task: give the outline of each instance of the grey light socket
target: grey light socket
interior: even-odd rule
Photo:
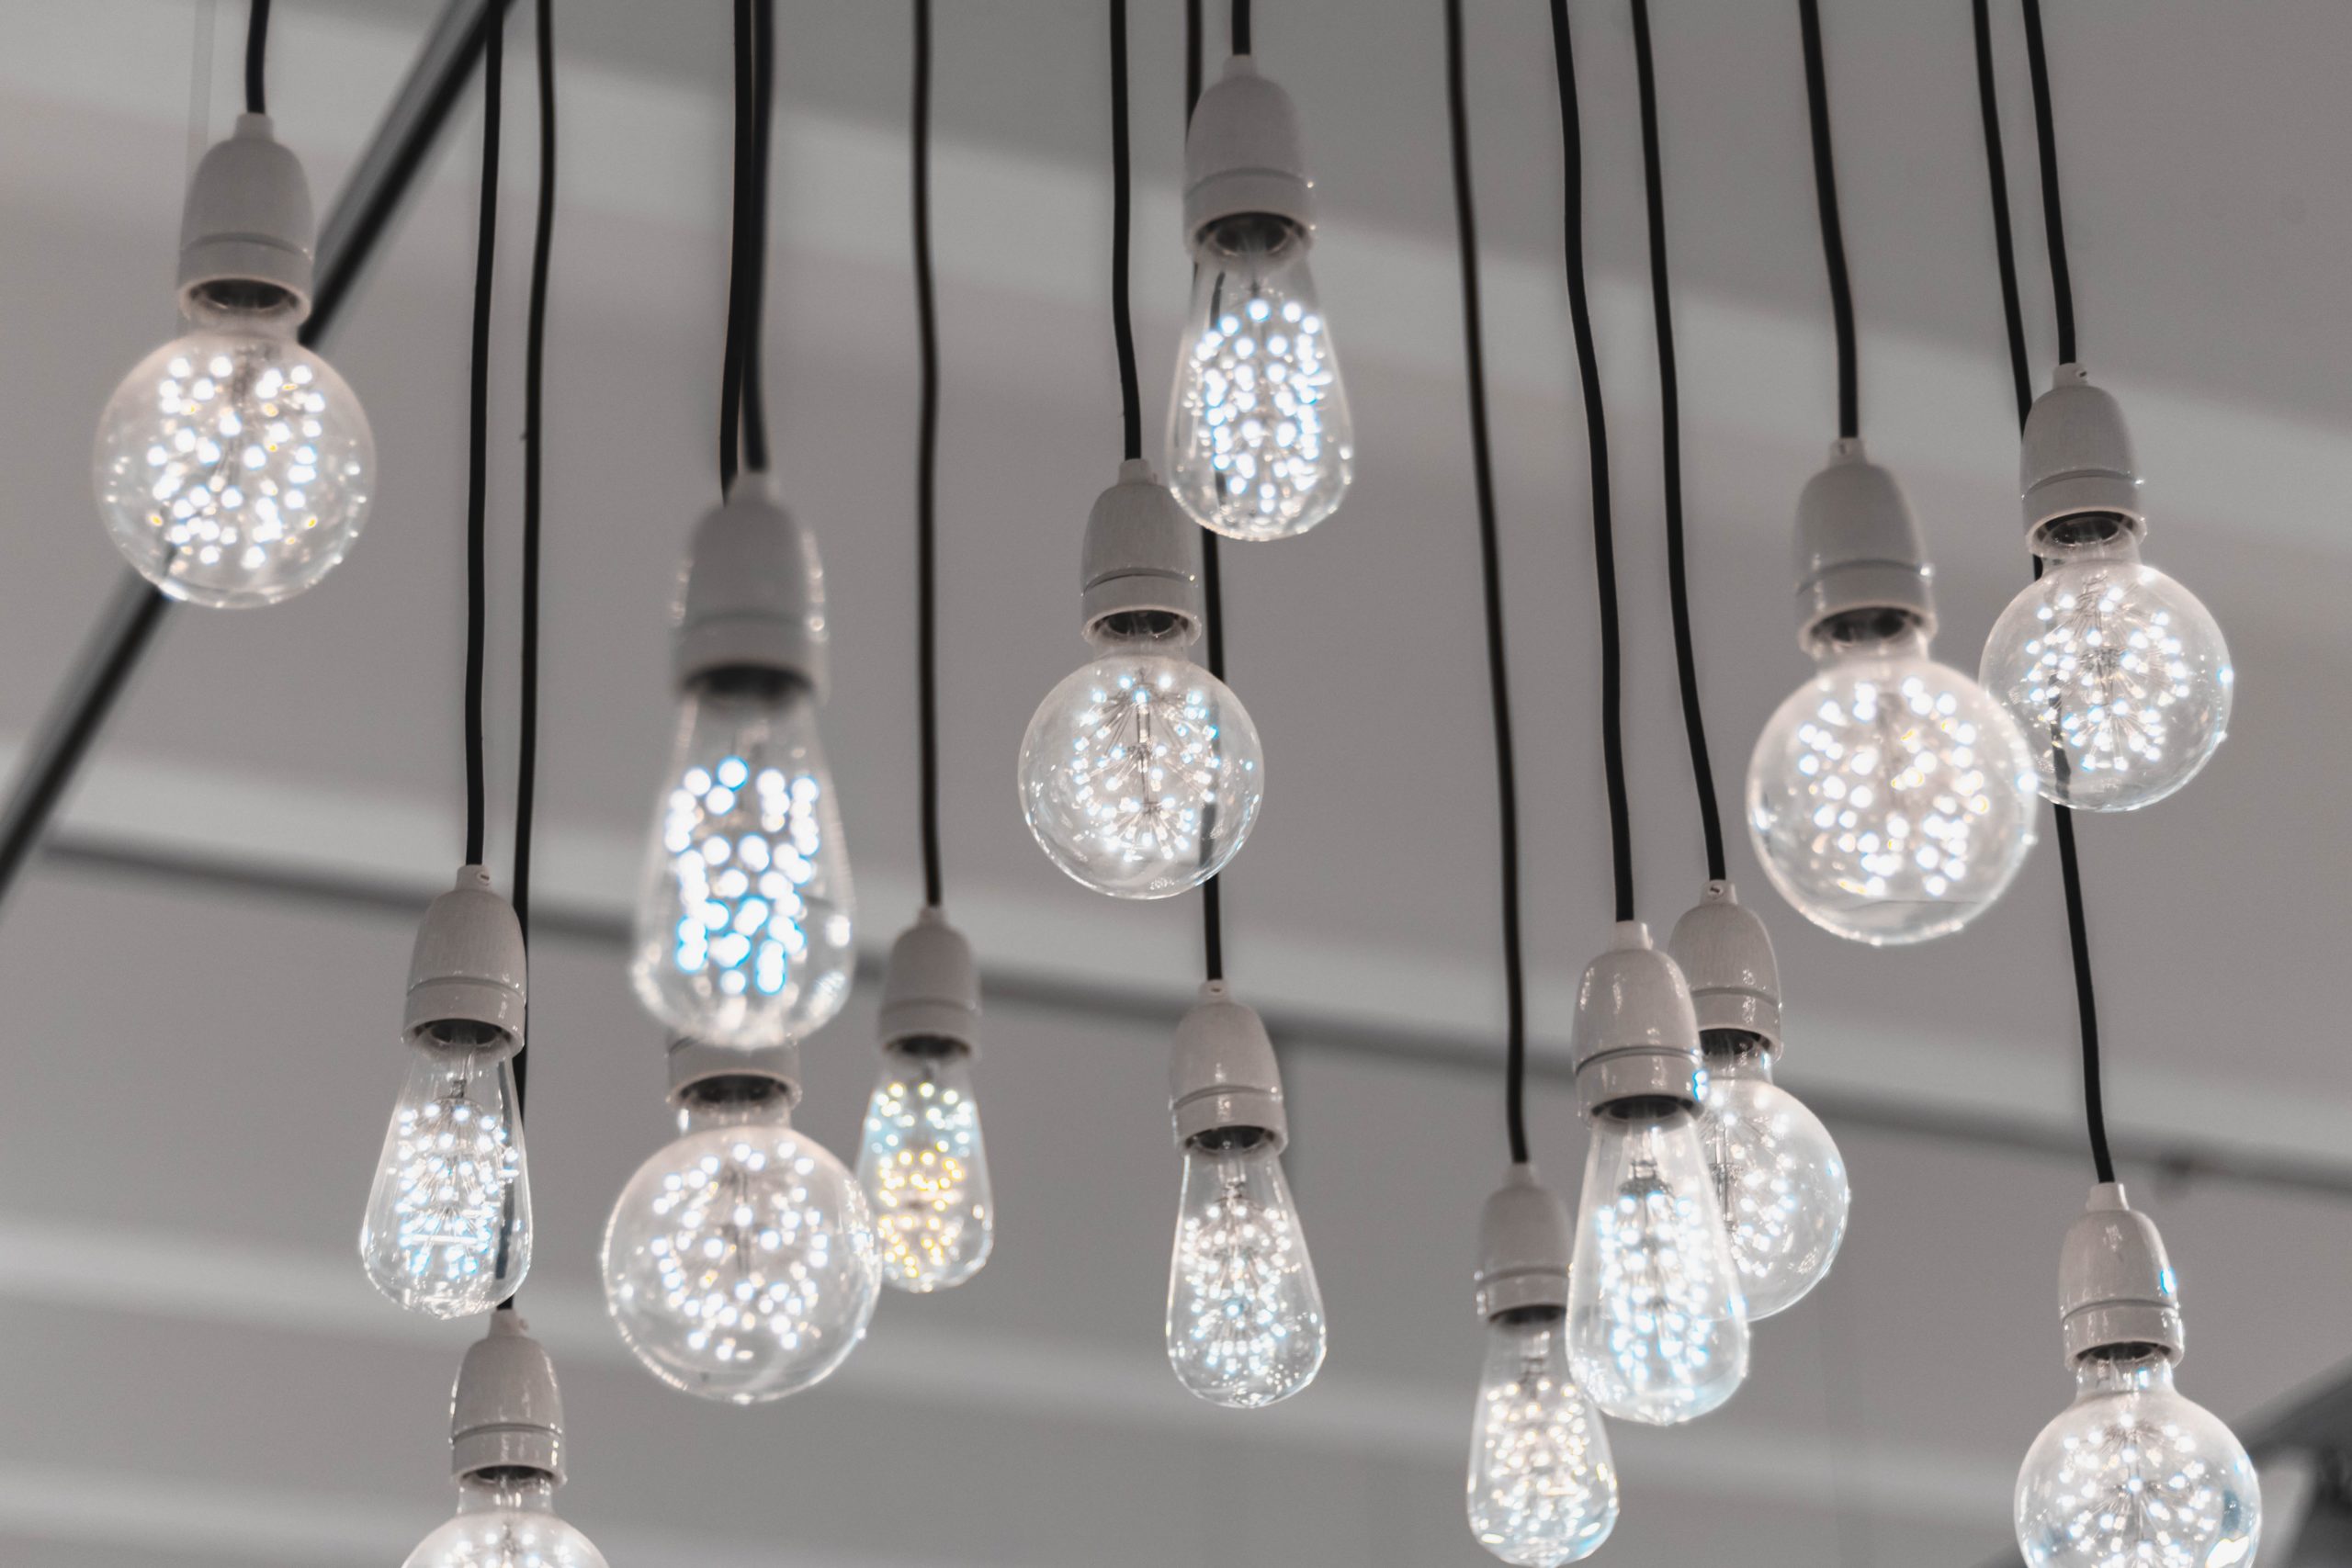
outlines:
[[[1843,439],[1833,446],[1830,464],[1806,483],[1798,502],[1795,535],[1796,606],[1801,645],[1812,653],[1822,644],[1830,624],[1876,615],[1899,617],[1932,637],[1936,622],[1931,570],[1918,529],[1903,491],[1890,470],[1867,460],[1860,439]]]
[[[1186,134],[1184,215],[1188,243],[1197,246],[1211,229],[1227,219],[1261,215],[1283,220],[1306,242],[1312,230],[1311,180],[1306,176],[1298,113],[1287,91],[1258,73],[1252,56],[1230,56],[1220,79],[1203,92],[1193,110]]]
[[[523,1042],[526,1023],[527,963],[522,929],[509,900],[492,890],[489,871],[479,864],[461,867],[452,891],[439,895],[428,908],[413,944],[404,1007],[403,1036],[419,1043],[463,1043],[493,1060],[516,1049]]]
[[[667,1052],[669,1095],[672,1103],[684,1110],[703,1097],[696,1092],[724,1080],[756,1079],[776,1084],[788,1107],[798,1105],[802,1090],[800,1046],[795,1042],[753,1048],[741,1048],[682,1037],[672,1040]]]
[[[453,1473],[461,1478],[484,1472],[524,1471],[543,1473],[560,1486],[565,1478],[562,1405],[551,1359],[517,1313],[503,1309],[491,1314],[488,1334],[467,1349],[452,1396],[451,1444]]]
[[[2119,402],[2102,389],[2089,385],[2087,369],[2077,362],[2059,366],[2052,388],[2034,400],[2024,427],[2020,461],[2020,490],[2026,531],[2038,548],[2053,525],[2087,514],[2111,518],[2136,537],[2144,536],[2146,525],[2139,499],[2140,480],[2131,441]]]
[[[924,908],[914,923],[895,940],[886,971],[878,1023],[879,1042],[887,1048],[914,1042],[933,1050],[944,1045],[967,1056],[977,1055],[980,1009],[979,979],[970,945],[936,906]]]
[[[1767,928],[1755,911],[1738,903],[1734,886],[1725,879],[1708,882],[1701,902],[1679,918],[1669,938],[1668,952],[1687,983],[1702,1042],[1712,1032],[1734,1032],[1757,1038],[1776,1057],[1781,1043],[1781,991],[1776,957]]]
[[[1611,947],[1589,964],[1579,985],[1571,1043],[1576,1084],[1583,1110],[1593,1115],[1629,1100],[1673,1100],[1692,1108],[1700,1101],[1703,1068],[1690,988],[1671,958],[1653,946],[1646,927],[1640,921],[1620,921],[1613,927]]]
[[[1480,1257],[1476,1277],[1476,1308],[1483,1320],[1533,1310],[1566,1308],[1573,1235],[1568,1213],[1560,1197],[1541,1182],[1532,1163],[1511,1165],[1505,1183],[1486,1200],[1480,1223]]]
[[[1287,1120],[1276,1056],[1261,1018],[1253,1009],[1232,999],[1225,981],[1204,982],[1196,1001],[1179,1023],[1170,1061],[1170,1109],[1177,1145],[1181,1149],[1209,1134],[1252,1129],[1265,1134],[1280,1149],[1287,1141]]]
[[[1122,463],[1117,482],[1099,495],[1089,516],[1081,554],[1082,626],[1089,639],[1101,643],[1127,640],[1130,630],[1148,626],[1159,627],[1158,638],[1182,647],[1199,637],[1205,611],[1200,571],[1199,531],[1146,460],[1129,458]]]
[[[192,321],[209,323],[247,316],[297,323],[310,313],[313,284],[315,222],[306,179],[297,155],[275,139],[269,116],[249,113],[238,117],[232,134],[208,150],[191,180],[184,208],[176,287],[183,314]]]
[[[681,690],[720,671],[763,671],[805,682],[821,702],[830,682],[823,572],[815,539],[779,502],[770,476],[746,471],[740,475],[725,501],[704,516],[692,538],[673,643],[673,672]]]
[[[2093,1187],[2084,1212],[2068,1228],[2062,1250],[2059,1295],[2065,1359],[2070,1366],[2088,1354],[2128,1347],[2153,1346],[2177,1362],[2186,1345],[2176,1280],[2156,1227],[2147,1216],[2129,1208],[2121,1184],[2109,1181]]]

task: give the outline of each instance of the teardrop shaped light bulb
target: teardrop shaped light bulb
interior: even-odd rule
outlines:
[[[1325,1358],[1326,1328],[1322,1303],[1304,1236],[1281,1166],[1278,1142],[1253,1130],[1238,1130],[1228,1136],[1199,1139],[1187,1145],[1168,1299],[1167,1340],[1170,1364],[1187,1390],[1212,1403],[1242,1409],[1271,1404],[1298,1393],[1312,1381]]]
[[[527,1474],[520,1478],[469,1476],[460,1480],[458,1513],[422,1541],[407,1558],[402,1568],[608,1568],[604,1555],[582,1532],[554,1513],[552,1479]]]
[[[833,782],[818,739],[816,701],[807,682],[771,671],[730,671],[703,678],[688,688],[634,915],[636,952],[630,976],[642,1003],[681,1034],[732,1046],[763,1046],[803,1037],[832,1019],[846,999],[854,966],[854,903]]]
[[[1660,1115],[1596,1113],[1580,1201],[1569,1288],[1569,1349],[1577,1382],[1609,1416],[1652,1425],[1673,1425],[1706,1414],[1731,1398],[1747,1373],[1750,1337],[1747,1313],[1694,1114],[1679,1106]]]
[[[1196,243],[1193,299],[1170,406],[1168,460],[1172,490],[1193,520],[1223,535],[1244,540],[1274,539],[1305,533],[1338,509],[1352,476],[1352,425],[1337,358],[1308,267],[1306,240],[1295,225],[1264,215],[1245,213],[1209,227]]]
[[[514,1060],[503,1041],[496,1053],[423,1037],[410,1045],[407,1074],[386,1135],[358,1242],[368,1278],[382,1294],[404,1308],[450,1319],[487,1312],[514,1294],[528,1269],[532,1246],[531,1206],[522,1128],[514,1114]]]
[[[1770,1055],[1761,1048],[1725,1056],[1710,1048],[1710,1087],[1700,1115],[1700,1134],[1750,1322],[1785,1311],[1826,1278],[1843,1239],[1850,1201],[1849,1179],[1837,1144],[1817,1115],[1773,1080]]]
[[[1564,1318],[1557,1309],[1532,1308],[1491,1322],[1472,1440],[1466,1504],[1470,1527],[1482,1546],[1499,1560],[1526,1568],[1546,1568],[1580,1560],[1598,1549],[1612,1530],[1619,1510],[1618,1483],[1602,1419],[1573,1378],[1566,1353]]]
[[[936,1052],[900,1044],[885,1048],[882,1071],[866,1111],[857,1168],[858,1182],[873,1217],[885,1283],[913,1293],[958,1286],[980,1270],[992,1247],[994,1214],[968,1050],[952,1045]]]

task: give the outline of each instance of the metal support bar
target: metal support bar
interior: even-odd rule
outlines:
[[[320,231],[311,311],[300,334],[313,347],[327,336],[441,132],[483,48],[493,6],[502,12],[512,0],[448,0]],[[26,749],[5,807],[0,807],[0,908],[4,906],[31,850],[39,843],[172,603],[136,572],[127,570]]]

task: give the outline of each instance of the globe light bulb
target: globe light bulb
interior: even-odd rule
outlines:
[[[490,1049],[424,1039],[411,1043],[405,1080],[387,1132],[360,1233],[359,1248],[368,1279],[382,1294],[404,1308],[450,1319],[486,1312],[514,1293],[529,1268],[532,1242],[531,1206],[522,1128],[515,1116],[512,1042],[501,1039]]]
[[[1729,1239],[1731,1254],[1750,1322],[1787,1310],[1826,1277],[1843,1238],[1850,1200],[1847,1173],[1836,1144],[1819,1118],[1792,1094],[1773,1083],[1770,1054],[1753,1036],[1726,1047],[1712,1031],[1704,1036],[1711,1078],[1700,1118],[1700,1139]]]
[[[882,1070],[865,1115],[857,1169],[858,1183],[873,1218],[885,1284],[919,1294],[959,1285],[980,1270],[992,1247],[994,1221],[978,1102],[973,1093],[969,1052],[958,1046],[930,1051],[903,1043],[885,1049]]]
[[[2151,1347],[2123,1347],[2085,1356],[2076,1362],[2076,1399],[2037,1437],[2019,1472],[2013,1506],[2017,1539],[2029,1568],[2235,1568],[2253,1560],[2260,1531],[2260,1497],[2255,1468],[2243,1447],[2222,1421],[2177,1392],[2169,1356]]]
[[[854,968],[852,891],[833,782],[818,740],[816,698],[807,682],[770,671],[738,670],[708,675],[688,686],[636,906],[632,979],[642,1004],[671,1028],[695,1038],[740,1046],[763,1046],[803,1037],[829,1021],[846,1001]]]
[[[649,1371],[669,1385],[713,1401],[749,1404],[775,1400],[813,1386],[844,1362],[866,1331],[880,1291],[880,1256],[864,1198],[853,1178],[830,1153],[789,1125],[790,1095],[767,1079],[718,1078],[688,1095],[681,1114],[682,1136],[642,1165],[623,1190],[608,1221],[601,1254],[605,1303],[624,1341]]]
[[[1570,1371],[1563,1314],[1557,1308],[1530,1308],[1499,1315],[1490,1325],[1474,1427],[1467,1491],[1468,1523],[1480,1544],[1503,1562],[1529,1568],[1546,1568],[1580,1560],[1594,1551],[1611,1532],[1619,1511],[1619,1486],[1603,1423]]]
[[[1207,227],[1194,246],[1195,268],[1192,304],[1170,407],[1168,460],[1172,489],[1187,513],[1201,525],[1238,540],[1270,540],[1304,533],[1337,511],[1352,476],[1352,427],[1337,359],[1308,269],[1306,236],[1293,223],[1259,214],[1241,214]]]
[[[1207,1402],[1236,1408],[1257,1408],[1288,1398],[1313,1381],[1326,1352],[1325,1317],[1313,1267],[1280,1162],[1278,1141],[1253,1128],[1196,1137],[1187,1144],[1168,1297],[1167,1342],[1170,1364],[1186,1389]]]
[[[315,584],[346,555],[365,523],[372,493],[376,458],[371,429],[356,395],[327,362],[298,343],[290,317],[224,316],[154,350],[125,377],[100,417],[92,467],[100,512],[110,536],[132,566],[168,597],[213,608],[245,608],[281,603]]]
[[[2201,770],[2223,740],[2234,687],[2229,653],[2218,624],[2193,593],[2165,573],[2141,562],[2134,534],[2092,528],[2080,543],[2061,528],[2037,536],[2037,548],[2048,564],[2042,575],[2016,596],[1996,623],[1984,649],[1980,678],[2022,731],[2045,798],[2079,810],[2126,812],[2175,794]]]
[[[554,1481],[537,1473],[508,1478],[492,1474],[460,1479],[458,1513],[421,1542],[405,1561],[404,1568],[607,1568],[605,1557],[582,1533],[556,1515],[553,1506]]]
[[[1099,644],[1096,659],[1057,684],[1038,707],[1021,743],[1018,783],[1025,820],[1040,846],[1063,872],[1092,890],[1126,898],[1162,898],[1199,886],[1231,861],[1253,827],[1263,798],[1265,772],[1258,731],[1239,699],[1223,682],[1187,660],[1178,638],[1145,636]]]
[[[1750,837],[1774,886],[1805,918],[1835,934],[1875,946],[1918,942],[1957,931],[1991,906],[2014,878],[2033,842],[2034,770],[2017,726],[1989,695],[1967,677],[1928,658],[1927,637],[1914,626],[1886,635],[1826,638],[1816,645],[1820,672],[1782,704],[1758,739],[1747,774],[1747,801]]]
[[[1747,1375],[1750,1337],[1747,1313],[1713,1184],[1702,1154],[1697,1116],[1678,1103],[1656,1115],[1639,1100],[1594,1114],[1569,1279],[1568,1338],[1577,1380],[1604,1413],[1651,1425],[1673,1425],[1708,1413],[1730,1398]]]

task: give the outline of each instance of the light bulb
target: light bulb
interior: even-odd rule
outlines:
[[[1492,1321],[1474,1425],[1467,1493],[1468,1521],[1481,1545],[1505,1562],[1541,1568],[1581,1560],[1599,1547],[1612,1530],[1620,1506],[1618,1483],[1602,1420],[1570,1373],[1562,1314],[1555,1309],[1530,1308]]]
[[[789,1126],[789,1100],[780,1092],[758,1092],[747,1099],[692,1101],[680,1115],[684,1135],[642,1165],[623,1190],[606,1226],[601,1263],[607,1308],[629,1348],[654,1375],[674,1387],[712,1400],[745,1404],[775,1400],[812,1386],[835,1371],[863,1338],[879,1294],[880,1260],[865,1202],[852,1177],[828,1151]]]
[[[683,1034],[731,1046],[764,1046],[805,1036],[833,1018],[846,999],[854,968],[852,891],[833,782],[818,741],[816,700],[807,682],[761,670],[707,675],[689,687],[662,797],[657,807],[635,919],[636,953],[631,973],[639,999],[656,1017]]]
[[[1307,1247],[1280,1163],[1278,1141],[1254,1129],[1235,1129],[1197,1138],[1185,1147],[1180,1213],[1172,1252],[1167,1313],[1167,1343],[1170,1362],[1182,1385],[1203,1399],[1232,1408],[1269,1405],[1300,1392],[1313,1380],[1324,1359],[1327,1339],[1323,1307]]]
[[[1093,890],[1125,898],[1159,898],[1186,891],[1216,874],[1238,852],[1253,826],[1263,797],[1265,772],[1258,731],[1238,696],[1221,681],[1184,659],[1177,641],[1134,640],[1103,645],[1093,660],[1060,682],[1039,705],[1022,741],[1018,779],[1024,817],[1040,846],[1064,873]]]
[[[1822,644],[1820,672],[1782,704],[1758,739],[1747,773],[1747,800],[1750,836],[1772,883],[1801,914],[1834,934],[1873,945],[1915,943],[1957,931],[1991,905],[2011,882],[2033,842],[2034,773],[2023,738],[2005,711],[1974,682],[1929,658],[1925,637],[1912,630],[1886,638]]]
[[[491,1475],[461,1478],[458,1515],[428,1536],[407,1558],[403,1568],[607,1568],[605,1557],[584,1535],[553,1512],[553,1481],[541,1474],[508,1477]]]
[[[531,1207],[522,1127],[514,1115],[514,1062],[503,1036],[499,1053],[424,1037],[410,1044],[407,1075],[387,1132],[361,1230],[358,1247],[368,1278],[379,1292],[404,1308],[450,1319],[486,1312],[514,1294],[529,1268],[532,1243]]]
[[[1982,661],[1981,680],[2023,730],[2043,796],[2074,809],[2130,811],[2169,796],[2202,769],[2223,739],[2232,703],[2233,672],[2219,625],[2193,593],[2165,573],[2140,561],[2136,537],[2128,531],[2076,545],[2044,536],[2037,545],[2049,568],[2010,603],[1992,629]]]
[[[1747,1375],[1750,1327],[1694,1114],[1679,1105],[1655,1116],[1633,1100],[1630,1113],[1612,1107],[1594,1115],[1569,1281],[1569,1348],[1577,1382],[1608,1415],[1652,1425],[1672,1425],[1709,1413],[1732,1396]]]
[[[1710,1038],[1708,1093],[1700,1115],[1700,1135],[1750,1321],[1776,1314],[1796,1303],[1827,1274],[1843,1237],[1850,1199],[1847,1173],[1835,1142],[1816,1114],[1772,1080],[1770,1055],[1760,1048],[1718,1053]]]
[[[969,1052],[959,1047],[933,1051],[901,1045],[889,1046],[865,1115],[857,1169],[858,1181],[873,1218],[885,1283],[912,1292],[926,1292],[960,1284],[977,1273],[988,1258],[993,1242],[993,1215],[978,1102],[972,1090]]]
[[[2020,1470],[2013,1506],[2017,1540],[2029,1568],[2238,1568],[2253,1560],[2259,1534],[2260,1501],[2256,1473],[2244,1448],[2222,1420],[2176,1392],[2172,1367],[2164,1353],[2131,1353],[2086,1355],[2076,1362],[2077,1397],[2036,1438]]]
[[[1306,239],[1294,224],[1261,214],[1242,214],[1208,227],[1196,244],[1193,299],[1170,407],[1168,460],[1173,491],[1193,519],[1222,535],[1250,541],[1304,534],[1338,509],[1352,476],[1352,428],[1337,360],[1308,270]]]
[[[312,586],[345,557],[365,523],[374,484],[375,451],[369,423],[354,393],[332,367],[296,341],[290,318],[229,317],[166,344],[143,359],[121,382],[98,422],[93,471],[102,517],[118,547],[141,574],[171,598],[215,608],[245,608],[279,603]]]

